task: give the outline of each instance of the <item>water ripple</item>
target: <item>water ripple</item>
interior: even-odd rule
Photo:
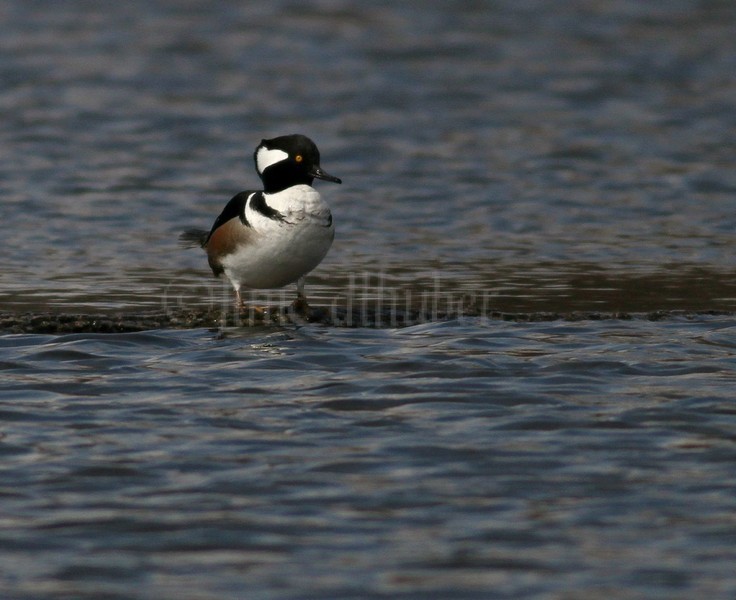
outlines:
[[[733,230],[735,62],[733,9],[725,2],[551,3],[508,1],[461,3],[330,2],[208,3],[201,0],[100,2],[35,0],[0,5],[0,185],[3,237],[0,306],[2,314],[133,315],[231,307],[231,289],[210,277],[203,254],[177,248],[176,233],[189,226],[207,227],[230,196],[257,183],[250,156],[257,139],[299,130],[317,139],[325,167],[346,183],[323,192],[333,208],[338,233],[333,250],[307,281],[312,304],[380,314],[383,329],[307,325],[97,334],[0,336],[0,597],[20,600],[62,598],[422,598],[734,598],[736,510]],[[651,315],[647,318],[567,321],[532,317],[568,312]],[[386,306],[436,315],[430,322],[397,329]],[[294,291],[253,293],[253,302],[287,304]]]

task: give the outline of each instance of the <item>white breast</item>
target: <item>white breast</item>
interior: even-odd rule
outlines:
[[[330,218],[330,209],[315,189],[307,185],[298,185],[274,194],[265,194],[265,199],[268,206],[282,214],[286,223],[296,224],[303,220],[321,222],[326,225]],[[278,222],[251,208],[252,195],[248,200],[245,210],[246,219],[256,231],[271,231]]]
[[[281,287],[293,282],[315,268],[323,259],[330,247],[334,236],[334,228],[329,208],[316,190],[310,186],[298,185],[278,193],[265,195],[266,204],[283,215],[283,220],[269,218],[251,207],[252,195],[246,203],[245,216],[254,233],[253,242],[225,258],[222,262],[227,276],[235,283],[254,288],[270,288]]]

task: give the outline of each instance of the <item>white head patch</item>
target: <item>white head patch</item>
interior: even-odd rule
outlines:
[[[256,159],[256,164],[258,172],[261,174],[270,166],[288,158],[288,153],[279,149],[269,149],[265,147],[260,147],[257,152]]]

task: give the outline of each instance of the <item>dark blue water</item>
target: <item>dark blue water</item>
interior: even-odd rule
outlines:
[[[203,254],[176,246],[180,229],[208,226],[233,193],[257,185],[251,155],[260,138],[299,131],[316,139],[325,169],[343,179],[343,186],[320,186],[336,217],[337,237],[329,256],[307,281],[307,292],[316,307],[421,308],[469,307],[475,316],[396,327],[304,325],[149,331],[125,334],[0,334],[0,597],[8,600],[85,599],[396,598],[673,599],[736,598],[736,336],[734,267],[736,7],[714,1],[588,2],[507,1],[398,3],[345,0],[271,3],[11,0],[0,2],[0,313],[129,315],[230,307],[229,287],[211,277]],[[572,313],[634,318],[534,320],[534,314]],[[254,293],[255,301],[289,303],[294,291]]]
[[[734,592],[736,481],[733,391],[736,321],[708,319],[697,321],[521,324],[473,320],[422,325],[398,330],[341,330],[318,327],[293,330],[232,330],[218,336],[205,331],[69,336],[7,336],[3,340],[2,528],[0,532],[4,597],[124,598],[359,597],[641,597],[654,598],[731,597]]]

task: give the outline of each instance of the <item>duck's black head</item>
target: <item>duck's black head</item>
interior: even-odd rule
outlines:
[[[317,147],[312,140],[302,134],[292,134],[261,141],[254,153],[254,158],[257,171],[263,182],[265,192],[274,193],[299,184],[311,185],[315,178],[338,183],[342,183],[339,178],[329,175],[320,168],[320,155]]]

